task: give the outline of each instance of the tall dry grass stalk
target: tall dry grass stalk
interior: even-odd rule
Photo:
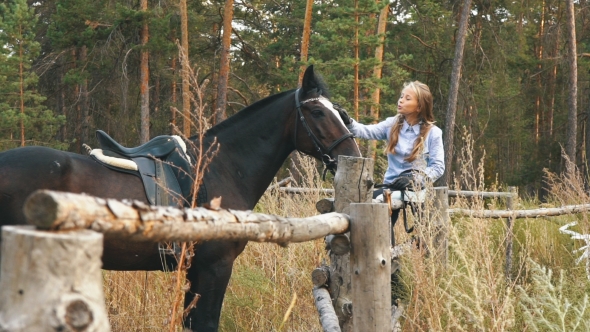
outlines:
[[[236,260],[231,280],[226,295],[222,312],[220,331],[317,331],[321,330],[312,295],[311,271],[326,257],[323,240],[317,240],[308,242],[291,244],[285,248],[270,243],[249,243],[245,250]],[[171,311],[175,304],[174,296],[176,284],[178,280],[175,274],[159,272],[122,272],[104,271],[105,293],[113,331],[161,331],[169,329]],[[293,195],[269,190],[261,199],[255,210],[259,212],[291,217],[305,217],[316,215],[315,203],[324,197],[319,192]],[[303,174],[301,186],[311,188],[322,188],[323,183],[317,170],[315,160],[302,156],[299,173]],[[175,330],[181,332],[181,327],[176,323]]]
[[[443,265],[433,252],[426,256],[414,249],[403,261],[403,281],[407,290],[403,301],[407,308],[402,325],[404,331],[556,331],[587,330],[589,319],[587,293],[589,286],[582,273],[584,269],[575,266],[571,255],[572,243],[567,236],[559,234],[558,229],[567,220],[575,219],[587,221],[587,214],[580,215],[515,221],[515,263],[508,279],[504,275],[506,228],[505,220],[477,219],[458,216],[453,217],[448,229],[449,258]],[[469,134],[464,134],[466,148],[460,152],[459,161],[461,167],[455,175],[454,190],[497,191],[498,184],[486,185],[483,180],[483,159],[478,163],[473,160],[473,142]],[[547,173],[547,184],[551,197],[551,203],[556,205],[589,203],[579,172],[571,170],[562,175]],[[468,199],[459,197],[452,201],[453,206],[475,210],[504,208],[504,202],[490,199]],[[432,244],[432,220],[427,219],[433,212],[427,210],[417,233]],[[561,271],[559,279],[554,277],[549,271],[554,268]],[[517,209],[531,203],[517,202]],[[426,210],[433,208],[426,203]]]
[[[447,229],[449,259],[443,264],[434,246],[435,222],[438,212],[428,201],[422,210],[422,219],[408,213],[409,222],[417,225],[415,233],[430,251],[413,250],[402,259],[402,279],[401,302],[406,307],[401,321],[402,331],[588,331],[590,319],[587,294],[590,290],[584,267],[576,266],[573,251],[582,245],[571,240],[568,235],[559,233],[559,227],[572,221],[579,221],[578,232],[584,232],[587,214],[535,219],[516,219],[514,227],[514,260],[510,279],[505,279],[506,224],[504,220],[476,219],[455,215]],[[222,312],[220,331],[321,331],[311,292],[310,272],[323,260],[327,260],[322,239],[281,248],[273,244],[250,243],[236,261]],[[170,284],[174,282],[172,275],[153,272],[105,272],[105,286],[113,331],[136,331],[163,330],[171,307]],[[321,198],[319,193],[292,195],[272,191],[266,193],[256,207],[256,211],[292,217],[304,217],[316,214],[315,203]],[[469,135],[464,135],[468,148],[460,152],[459,169],[452,189],[498,191],[501,184],[484,184],[482,161],[473,160],[473,141]],[[546,181],[551,196],[545,205],[558,206],[565,204],[589,203],[580,177],[574,173],[558,175],[547,172]],[[505,209],[505,202],[500,199],[474,199],[458,198],[452,200],[452,206],[473,209]],[[319,188],[323,185],[313,160],[303,158],[304,187]],[[403,230],[403,219],[396,224],[397,243],[411,239]],[[536,200],[520,201],[515,206],[539,206]]]
[[[182,136],[187,145],[187,149],[192,156],[192,172],[191,176],[193,183],[190,201],[180,203],[194,209],[197,205],[199,189],[209,165],[219,150],[219,145],[215,139],[209,146],[204,146],[204,137],[206,132],[210,127],[211,119],[214,114],[207,118],[205,111],[207,107],[204,97],[204,91],[208,82],[206,79],[201,85],[198,81],[198,72],[189,67],[189,82],[190,88],[188,97],[192,107],[191,118],[184,118],[184,122],[189,122],[191,127],[197,132],[191,141],[182,132],[177,126],[172,126],[173,133]],[[190,243],[168,243],[162,244],[162,249],[173,252],[177,262],[177,269],[164,277],[156,278],[162,286],[166,285],[164,293],[170,296],[172,301],[163,301],[168,305],[163,308],[168,317],[161,322],[158,330],[167,330],[171,332],[182,329],[183,320],[190,309],[197,305],[200,295],[197,294],[188,307],[184,309],[184,294],[190,287],[189,281],[185,278],[194,252],[195,242]],[[149,279],[154,279],[152,272],[142,272],[133,274],[128,272],[122,273],[113,272],[105,274],[105,282],[117,292],[118,284],[126,281],[126,278],[136,279],[145,274],[142,293],[147,294],[150,287]],[[182,48],[178,44],[180,61],[186,61]],[[109,312],[116,313],[117,301],[115,301],[113,306],[109,306]],[[143,313],[146,305],[145,301],[140,301]],[[109,287],[106,295],[108,300],[112,294]],[[172,111],[182,115],[176,108],[172,106]],[[129,296],[134,297],[136,293],[130,293]],[[176,250],[174,246],[178,246],[181,250]]]
[[[221,331],[321,331],[311,291],[313,287],[310,276],[311,272],[321,261],[326,259],[323,239],[301,243],[294,243],[285,248],[273,244],[257,243],[249,243],[244,252],[237,258],[222,312]],[[324,197],[319,192],[293,195],[281,193],[277,191],[268,191],[261,199],[255,209],[259,212],[273,214],[289,217],[305,217],[316,215],[315,203]],[[298,171],[303,181],[300,186],[311,188],[322,188],[322,182],[316,168],[315,160],[300,155],[301,167]],[[290,310],[290,317],[283,321],[294,299],[295,303]]]

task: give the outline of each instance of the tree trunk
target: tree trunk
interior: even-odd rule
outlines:
[[[566,153],[569,159],[572,163],[576,163],[576,153],[577,117],[577,53],[576,42],[575,19],[574,4],[573,0],[566,0],[567,27],[568,53],[569,81],[568,108],[568,118],[566,136],[567,136],[566,149]]]
[[[172,126],[171,131],[172,134],[174,134],[174,130],[177,126],[176,115],[177,110],[176,106],[177,98],[177,85],[176,81],[177,77],[176,73],[177,65],[177,59],[173,57],[171,66],[173,74],[173,79],[171,85],[171,101],[173,106],[171,107],[170,114],[170,121]]]
[[[222,49],[221,53],[219,77],[217,89],[216,116],[216,123],[219,123],[227,118],[226,109],[228,80],[230,67],[230,52],[232,28],[233,12],[233,0],[226,0],[224,11],[223,26]]]
[[[377,34],[379,39],[379,43],[375,50],[375,59],[377,64],[374,66],[373,75],[376,81],[380,80],[382,76],[383,58],[384,44],[385,40],[386,26],[389,10],[389,4],[386,4],[383,8],[380,13],[377,30]],[[378,85],[374,90],[372,95],[371,116],[375,119],[379,119],[380,107],[380,93],[381,91]]]
[[[301,44],[301,49],[300,60],[302,63],[307,62],[308,56],[309,44],[311,29],[312,14],[313,4],[313,0],[306,0],[306,6],[304,23],[302,39]],[[297,151],[291,153],[292,168],[291,173],[295,182],[298,184],[302,184],[303,176],[301,172],[302,168],[302,163],[299,155]],[[304,64],[300,67],[298,82],[298,87],[301,86],[303,77],[307,66]]]
[[[186,137],[190,137],[191,133],[190,91],[189,80],[189,59],[188,36],[188,28],[187,7],[186,0],[180,0],[179,4],[181,17],[181,47],[182,51],[181,62],[182,89],[183,111],[183,135]]]
[[[311,28],[312,14],[313,4],[313,0],[306,0],[306,6],[304,22],[302,39],[301,46],[301,52],[300,61],[303,63],[307,62],[310,36]],[[298,86],[301,86],[306,67],[305,63],[301,65],[298,81]]]
[[[89,112],[88,89],[88,80],[84,78],[80,87],[80,99],[81,121],[80,144],[80,149],[79,154],[81,151],[81,145],[87,143],[88,143],[89,133],[89,124],[90,116]],[[80,63],[85,66],[87,59],[87,48],[84,44],[80,49],[79,57]]]
[[[375,60],[377,64],[374,66],[373,75],[375,81],[379,81],[382,77],[383,57],[386,27],[389,11],[389,4],[386,4],[381,10],[378,21],[377,34],[379,41],[378,45],[375,50]],[[380,90],[379,86],[376,86],[372,95],[372,101],[370,111],[370,115],[374,123],[376,123],[380,116]],[[370,158],[376,159],[377,142],[373,139],[369,144],[370,148],[369,155]]]
[[[535,142],[538,143],[541,136],[542,120],[543,111],[541,104],[543,83],[542,66],[543,56],[544,58],[543,49],[543,44],[545,25],[545,1],[542,1],[542,10],[540,19],[539,24],[539,30],[537,38],[539,44],[536,52],[539,62],[537,66],[537,69],[539,73],[537,76],[537,93],[535,105]]]
[[[142,46],[140,64],[140,83],[141,105],[140,117],[141,121],[140,128],[140,143],[142,144],[148,141],[150,136],[149,131],[149,124],[150,120],[149,107],[149,53],[147,49],[147,45],[149,37],[149,33],[147,21],[143,23],[141,34],[141,42]],[[148,0],[141,0],[141,10],[146,12],[148,8]]]
[[[445,159],[446,171],[442,178],[443,185],[446,185],[450,182],[452,170],[453,150],[453,146],[455,118],[457,107],[458,92],[459,88],[461,73],[461,69],[463,62],[463,54],[470,11],[472,0],[465,0],[463,6],[459,26],[455,48],[455,54],[451,76],[449,96],[446,116],[444,137]]]
[[[20,113],[22,117],[20,120],[20,145],[25,147],[25,136],[24,119],[25,111],[24,102],[25,98],[24,93],[24,87],[25,83],[23,58],[24,52],[22,43],[19,43],[18,47],[19,51],[19,74],[20,96],[20,104],[19,102]],[[19,30],[19,35],[22,36],[23,32]],[[22,30],[21,26],[18,28]]]

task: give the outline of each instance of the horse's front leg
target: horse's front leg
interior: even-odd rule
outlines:
[[[185,329],[192,331],[205,332],[213,332],[218,330],[221,310],[224,297],[231,275],[233,266],[235,259],[244,249],[247,242],[208,241],[200,244],[195,248],[195,256],[188,271],[187,278],[190,283],[190,291],[185,294],[185,308],[192,302],[197,293],[200,297],[195,308],[191,309],[184,321]]]

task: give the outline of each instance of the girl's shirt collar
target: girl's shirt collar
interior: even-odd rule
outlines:
[[[420,133],[420,127],[423,122],[422,120],[417,123],[416,125],[412,126],[404,119],[404,122],[402,127],[402,131],[405,132],[411,130],[416,134],[416,135]]]

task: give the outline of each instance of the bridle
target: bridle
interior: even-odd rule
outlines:
[[[337,162],[338,161],[330,157],[332,150],[346,139],[355,137],[352,133],[347,133],[335,141],[328,147],[326,148],[313,132],[307,123],[301,109],[302,105],[308,102],[320,100],[320,97],[307,99],[302,102],[299,101],[299,88],[295,92],[295,99],[297,112],[295,116],[295,122],[294,141],[296,149],[297,147],[297,135],[298,119],[299,119],[307,132],[308,136],[312,139],[312,142],[321,156],[321,159],[324,165],[323,178],[325,181],[325,175],[328,170],[334,175],[336,170]]]

